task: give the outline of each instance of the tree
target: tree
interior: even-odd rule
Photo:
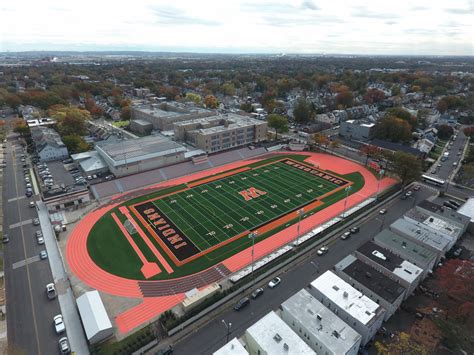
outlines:
[[[77,108],[78,107],[69,107],[58,105],[60,106],[54,106],[50,111],[51,116],[56,119],[58,131],[61,136],[72,135],[86,135],[86,122],[90,119],[90,115],[89,111]]]
[[[206,107],[207,108],[215,109],[217,108],[219,104],[217,99],[215,96],[211,95],[207,95],[204,99],[204,104]]]
[[[394,142],[406,142],[411,140],[411,127],[409,123],[402,119],[390,116],[386,116],[378,120],[374,128],[375,136],[381,139],[388,139]]]
[[[279,132],[281,133],[288,132],[288,121],[286,117],[276,114],[270,114],[267,119],[268,125],[268,127],[275,129],[275,139],[277,139],[277,136]]]
[[[376,89],[368,89],[365,95],[364,94],[364,99],[367,104],[373,104],[384,100],[385,99],[385,95],[383,91]]]
[[[185,101],[190,101],[194,103],[199,106],[202,105],[202,99],[200,95],[195,93],[187,93],[185,97]]]
[[[336,103],[338,105],[340,105],[344,107],[348,107],[352,105],[353,99],[352,93],[347,86],[343,85],[342,85],[337,88]]]
[[[22,119],[16,119],[13,123],[13,130],[14,132],[19,134],[22,136],[29,134],[30,130],[28,126],[24,120]]]
[[[126,106],[122,108],[121,113],[121,119],[124,120],[130,120],[131,118],[131,111],[130,106]]]
[[[5,103],[9,106],[14,109],[17,109],[22,103],[22,102],[21,98],[14,94],[10,94],[5,97]]]
[[[366,160],[365,165],[369,164],[368,163],[369,158],[375,157],[379,157],[381,154],[381,149],[378,147],[374,145],[369,145],[371,144],[367,145],[364,145],[359,151],[360,154],[366,155]]]
[[[410,124],[411,127],[414,127],[416,124],[416,117],[415,117],[408,111],[400,107],[394,107],[386,110],[385,116],[389,116],[398,118],[402,119],[406,121]]]
[[[437,104],[437,110],[441,113],[445,113],[447,111],[448,107],[448,106],[445,100],[440,100]]]
[[[74,134],[70,135],[67,135],[62,137],[63,142],[66,146],[67,147],[70,154],[74,154],[83,152],[87,151],[92,148],[91,147],[81,136]]]
[[[384,344],[378,341],[374,343],[377,350],[377,354],[396,354],[419,355],[426,355],[427,351],[424,347],[412,339],[410,334],[404,332],[400,332],[397,340],[388,344]]]
[[[297,101],[293,109],[293,115],[294,117],[296,122],[303,123],[307,123],[313,118],[314,114],[311,103],[306,100],[305,98],[301,97],[297,100]]]
[[[417,180],[421,175],[422,170],[421,165],[421,161],[415,156],[411,154],[399,151],[396,151],[392,158],[392,162],[393,168],[394,173],[398,175],[401,181],[402,187],[403,188],[408,184],[412,182]]]
[[[253,107],[251,103],[243,103],[240,105],[240,109],[246,112],[253,112]]]
[[[323,147],[327,147],[330,141],[328,137],[320,133],[315,133],[312,138],[316,145]]]
[[[230,83],[226,83],[222,85],[221,88],[222,93],[223,93],[228,96],[234,96],[236,91],[235,88],[234,84]]]
[[[443,140],[449,139],[454,133],[454,129],[450,126],[446,125],[441,125],[437,127],[438,131],[438,138],[442,139]]]

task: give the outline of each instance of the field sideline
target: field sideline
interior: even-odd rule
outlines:
[[[260,233],[256,242],[263,240],[279,230],[297,222],[296,210],[306,205],[304,218],[344,198],[346,194],[344,188],[349,185],[353,185],[352,194],[364,186],[364,181],[358,172],[344,176],[326,171],[321,171],[310,165],[301,163],[304,157],[288,155],[262,161],[235,170],[235,174],[230,171],[223,172],[224,177],[220,178],[220,174],[172,187],[152,194],[139,197],[123,203],[132,211],[136,221],[156,247],[171,265],[177,265],[172,274],[163,272],[151,279],[165,279],[187,275],[204,269],[248,247],[251,242],[246,235],[257,228]],[[88,249],[91,256],[98,265],[114,274],[139,280],[144,278],[139,269],[141,262],[108,213],[95,224],[88,239]],[[151,222],[143,212],[150,212],[153,207],[153,213],[158,213],[187,246],[173,251],[173,246]],[[158,262],[156,257],[136,233],[131,236],[149,262]],[[255,188],[264,194],[246,201],[240,193],[250,187]],[[126,218],[119,213],[116,213],[121,222],[125,224]],[[271,229],[263,228],[267,224]]]

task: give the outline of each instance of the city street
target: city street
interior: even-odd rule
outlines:
[[[53,324],[53,317],[61,312],[57,299],[49,300],[46,295],[45,285],[53,280],[48,260],[40,260],[39,256],[40,250],[45,250],[45,246],[38,245],[34,235],[35,231],[40,230],[40,226],[33,226],[32,219],[37,217],[36,208],[29,207],[29,202],[39,197],[34,195],[28,199],[25,195],[25,187],[23,169],[19,156],[25,152],[16,139],[10,139],[7,145],[7,151],[5,159],[7,163],[4,173],[3,189],[4,233],[9,234],[10,242],[4,245],[4,263],[6,283],[7,325],[8,344],[13,353],[40,354],[53,354],[58,353],[58,339]]]
[[[407,200],[396,198],[385,207],[389,211],[382,216],[377,211],[365,217],[360,225],[360,232],[354,235],[348,240],[341,240],[338,233],[329,244],[329,252],[323,256],[316,256],[316,248],[310,253],[314,254],[302,263],[296,263],[287,271],[278,275],[282,278],[281,284],[274,289],[270,289],[264,284],[259,284],[254,287],[262,286],[265,288],[264,294],[257,299],[251,301],[249,306],[238,312],[232,310],[233,303],[229,304],[221,314],[217,316],[207,324],[174,344],[175,354],[210,354],[225,344],[227,335],[227,328],[223,321],[232,323],[231,328],[230,338],[242,336],[246,329],[269,312],[278,308],[281,303],[306,286],[320,274],[331,268],[338,262],[390,224],[419,202],[434,194],[432,189],[422,188]]]

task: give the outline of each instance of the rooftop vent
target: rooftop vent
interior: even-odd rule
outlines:
[[[406,248],[407,244],[406,246],[406,242],[402,242],[402,247],[405,248]]]
[[[431,216],[429,219],[429,222],[433,222],[434,220],[433,216],[432,218]]]
[[[316,314],[316,316],[318,320],[322,320],[322,318],[320,314]]]
[[[346,291],[343,292],[343,297],[346,298],[348,297],[348,292]]]
[[[337,338],[341,337],[340,336],[340,335],[335,329],[332,334]]]
[[[365,313],[369,316],[372,314],[368,311],[365,311]]]
[[[283,347],[285,351],[288,351],[289,349],[289,347],[287,343],[284,343]]]
[[[281,341],[282,339],[282,338],[277,332],[273,338],[277,343]]]
[[[372,277],[370,272],[366,272],[365,275],[367,278],[371,278]]]
[[[339,289],[336,285],[333,285],[332,288],[336,291],[340,290]]]

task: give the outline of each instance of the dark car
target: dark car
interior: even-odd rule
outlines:
[[[250,299],[247,297],[245,297],[240,300],[234,305],[234,310],[239,311],[245,307],[250,303]]]
[[[354,234],[359,232],[360,228],[356,226],[357,227],[352,227],[350,230],[351,233]]]
[[[252,299],[256,299],[257,298],[261,295],[263,294],[264,290],[261,288],[257,288],[251,295]]]
[[[173,354],[173,350],[174,351],[172,346],[170,345],[167,349],[163,349],[158,351],[156,354],[157,355],[169,355]]]

